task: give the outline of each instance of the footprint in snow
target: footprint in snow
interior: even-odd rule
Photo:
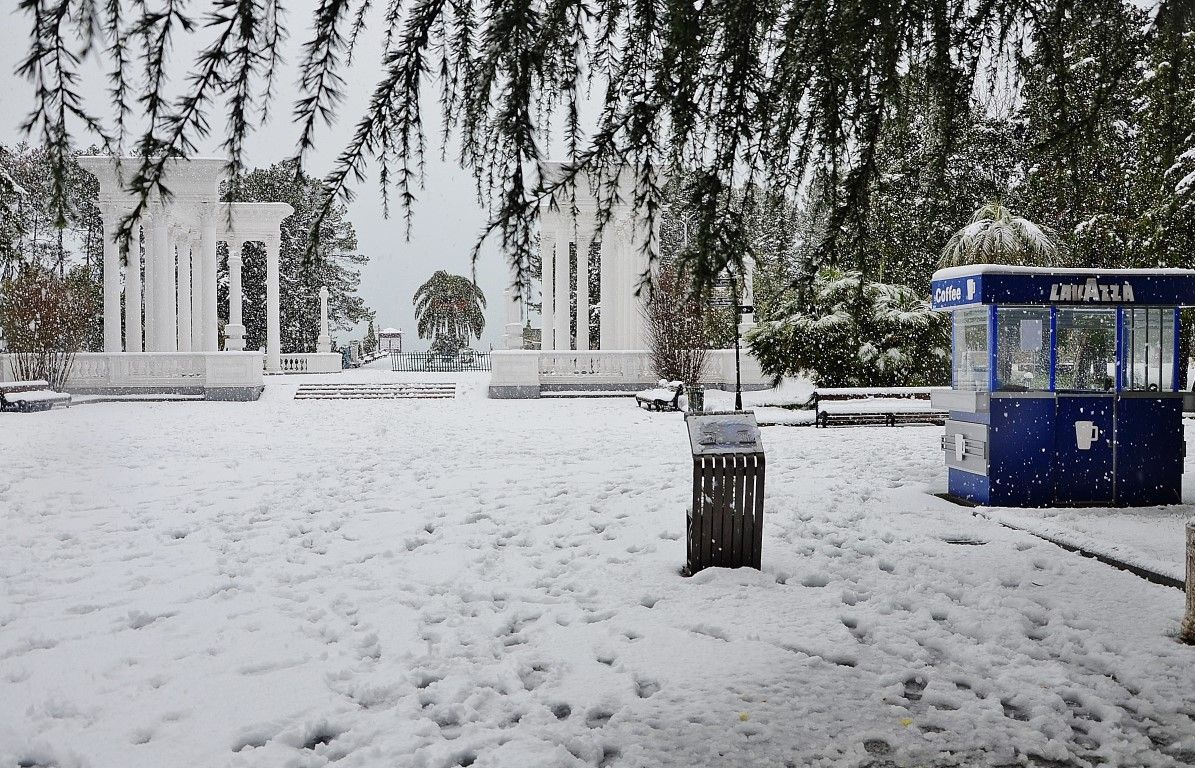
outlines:
[[[613,715],[611,711],[598,708],[589,711],[586,717],[586,725],[592,729],[602,728],[609,722]]]
[[[647,678],[636,678],[635,685],[636,695],[640,698],[644,699],[649,698],[658,692],[661,687],[657,681]]]
[[[815,588],[819,588],[827,586],[830,580],[829,576],[823,573],[814,573],[806,576],[802,579],[801,584],[806,587]]]

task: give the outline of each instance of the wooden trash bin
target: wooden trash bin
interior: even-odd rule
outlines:
[[[765,466],[765,459],[760,432],[753,413],[746,412],[687,413],[686,418],[693,458],[693,503],[688,515],[686,530],[687,557],[684,574],[691,575],[707,567],[761,567]]]

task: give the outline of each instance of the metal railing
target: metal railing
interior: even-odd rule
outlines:
[[[488,371],[492,369],[489,352],[468,352],[455,354],[445,354],[426,352],[410,352],[406,353],[390,352],[392,371],[399,372],[449,372]]]

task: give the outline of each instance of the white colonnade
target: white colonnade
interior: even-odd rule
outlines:
[[[120,228],[134,209],[138,199],[123,186],[123,176],[137,168],[137,158],[82,157],[79,163],[98,178],[104,235],[104,352],[218,352],[217,242],[226,241],[229,252],[229,307],[225,346],[228,351],[244,350],[242,267],[244,243],[262,242],[266,259],[266,371],[280,372],[280,223],[294,211],[285,203],[219,203],[219,185],[227,173],[224,160],[172,158],[168,161],[163,185],[170,194],[152,196],[124,240],[120,239]],[[123,342],[121,302],[121,264],[124,268]]]
[[[597,275],[592,273],[589,256],[596,234],[597,202],[590,195],[586,185],[580,184],[576,191],[576,218],[566,205],[554,211],[545,205],[540,208],[541,298],[541,351],[589,351],[591,347],[592,311],[598,309],[598,346],[603,350],[643,350],[647,345],[643,315],[646,295],[635,295],[641,277],[648,268],[648,261],[633,237],[633,213],[630,204],[616,205],[598,241]],[[522,349],[523,315],[520,296],[512,289],[507,289],[505,337],[507,349]],[[549,174],[558,172],[559,164],[546,163],[542,171]],[[597,306],[591,304],[592,287],[597,287]]]

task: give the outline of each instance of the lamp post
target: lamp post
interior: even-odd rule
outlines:
[[[734,327],[735,349],[735,411],[742,411],[741,369],[740,358],[740,335],[739,320],[741,316],[737,275],[731,270],[731,286],[734,311],[734,316],[732,320]]]

